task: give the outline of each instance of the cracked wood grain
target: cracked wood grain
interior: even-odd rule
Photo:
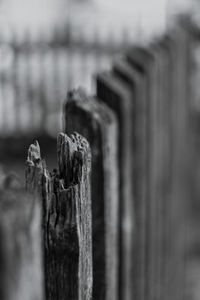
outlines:
[[[39,145],[37,142],[31,145],[28,151],[26,174],[26,183],[28,189],[34,189],[39,192],[43,206],[43,219],[45,268],[46,296],[48,300],[64,299],[75,300],[91,300],[93,280],[92,269],[91,208],[90,185],[91,155],[89,143],[76,132],[69,137],[62,133],[58,135],[57,143],[58,163],[58,170],[55,169],[50,173],[41,157]]]

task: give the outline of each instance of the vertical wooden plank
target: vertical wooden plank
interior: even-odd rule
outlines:
[[[163,129],[161,133],[161,139],[163,147],[162,153],[166,153],[166,140],[168,140],[168,158],[163,156],[161,167],[163,165],[162,176],[168,187],[166,191],[164,188],[162,197],[164,200],[163,206],[166,211],[164,215],[167,223],[163,225],[163,254],[163,289],[164,297],[168,298],[183,299],[185,292],[185,282],[186,268],[185,253],[187,246],[187,224],[188,218],[186,212],[190,197],[191,166],[191,157],[192,149],[190,125],[189,122],[191,106],[191,92],[190,88],[191,66],[189,35],[180,28],[177,28],[170,33],[166,41],[160,45],[165,52],[163,59],[166,59],[167,66],[162,70],[163,82],[165,82],[162,98],[168,102],[162,104],[161,117],[161,125]],[[167,92],[166,85],[168,80],[168,99],[164,98]],[[167,172],[169,178],[164,179]],[[166,137],[162,141],[162,136]],[[167,120],[166,113],[168,114]]]
[[[180,231],[183,219],[182,218],[182,211],[184,203],[184,196],[180,199],[181,193],[182,195],[181,189],[186,190],[183,186],[181,188],[180,171],[183,172],[183,176],[184,178],[183,161],[184,156],[186,160],[186,149],[183,144],[183,142],[185,139],[185,125],[186,124],[182,123],[183,119],[183,110],[185,110],[185,99],[184,90],[183,83],[184,85],[183,78],[184,74],[180,74],[182,73],[181,67],[183,57],[182,58],[183,53],[181,52],[176,40],[174,40],[175,36],[175,31],[172,38],[173,48],[172,60],[173,66],[172,68],[173,72],[173,87],[172,85],[173,92],[172,117],[172,145],[173,156],[172,179],[172,212],[171,210],[172,218],[172,228],[173,232],[177,239],[176,243],[174,243],[174,238],[172,241],[172,263],[177,266],[175,271],[176,277],[175,283],[176,284],[172,283],[174,294],[177,299],[181,299],[180,294],[180,284],[183,274],[181,274],[180,266],[181,265],[177,262],[182,260],[181,253],[182,255],[182,249],[180,249],[180,238],[182,238],[182,232]],[[179,34],[176,37],[180,43],[180,38]],[[182,203],[182,209],[180,206],[180,200],[183,200]],[[170,278],[170,283],[172,280]],[[177,217],[178,219],[178,224],[177,221]]]
[[[156,185],[156,201],[157,205],[156,220],[157,227],[156,236],[155,254],[157,258],[157,263],[155,266],[156,297],[164,299],[170,297],[175,300],[175,291],[174,287],[176,286],[175,280],[169,284],[169,281],[172,277],[174,265],[172,262],[172,248],[176,239],[173,235],[172,225],[173,221],[173,211],[172,186],[173,152],[172,145],[173,141],[172,134],[173,130],[174,130],[171,117],[173,109],[172,110],[172,105],[174,97],[174,91],[172,87],[172,82],[173,72],[170,58],[172,49],[170,47],[171,40],[167,37],[160,41],[156,41],[152,46],[151,50],[154,54],[157,64],[157,81],[158,97],[154,109],[155,110],[154,117],[156,121],[154,134],[156,138],[153,150],[156,154],[157,160],[156,164],[157,168]]]
[[[176,238],[173,245],[173,255],[174,259],[173,263],[177,265],[176,270],[171,269],[177,273],[176,287],[174,288],[177,298],[184,299],[185,270],[186,272],[184,260],[186,243],[186,236],[187,204],[190,198],[190,191],[189,182],[193,172],[190,167],[190,159],[192,151],[191,142],[191,136],[189,120],[190,116],[191,104],[190,77],[190,58],[188,40],[186,31],[179,24],[175,30],[171,34],[173,51],[171,55],[173,75],[172,88],[174,93],[172,109],[172,119],[173,129],[172,133],[173,143],[172,145],[173,149],[173,161],[172,184],[172,199],[173,203],[172,207],[173,223],[173,234]],[[174,228],[176,228],[176,232],[174,232]]]
[[[199,149],[198,144],[199,126],[197,126],[199,118],[199,99],[198,95],[199,85],[199,65],[198,61],[199,53],[199,30],[196,23],[195,25],[190,18],[184,18],[179,22],[184,33],[186,39],[185,41],[186,59],[185,59],[187,71],[186,90],[186,96],[188,104],[188,132],[187,141],[189,141],[189,163],[187,169],[188,178],[187,179],[187,186],[189,190],[189,195],[187,198],[187,214],[185,218],[185,241],[184,250],[185,248],[184,260],[185,266],[184,291],[183,299],[188,299],[188,295],[191,299],[191,292],[194,295],[199,283],[199,279],[196,273],[197,260],[191,254],[196,248],[195,244],[198,243],[198,232],[196,236],[196,231],[199,226],[199,210],[197,209],[199,201]],[[191,282],[191,273],[195,274]],[[193,298],[198,299],[199,295],[197,291],[197,295]]]
[[[132,179],[133,191],[134,195],[133,199],[134,203],[134,215],[135,221],[133,235],[132,239],[134,244],[133,247],[134,250],[132,254],[133,267],[132,274],[130,278],[131,282],[131,286],[129,286],[131,299],[144,299],[145,286],[146,282],[146,256],[147,238],[146,234],[147,226],[147,183],[147,166],[148,168],[147,160],[148,122],[147,113],[148,109],[147,88],[147,78],[146,73],[142,71],[132,64],[130,64],[125,55],[115,61],[113,68],[114,73],[123,81],[128,85],[131,90],[132,104],[132,147],[132,173],[133,171]]]
[[[147,180],[146,187],[147,191],[146,196],[146,262],[146,277],[143,298],[156,299],[156,269],[157,259],[156,255],[157,231],[157,197],[156,182],[158,167],[156,141],[157,143],[157,117],[156,106],[158,99],[157,72],[157,66],[154,55],[150,49],[138,47],[135,47],[127,53],[127,59],[131,65],[138,69],[143,75],[146,81],[146,96],[145,94],[147,105],[146,115],[147,121],[147,141],[146,139],[147,147]]]
[[[1,280],[0,285],[0,299],[5,300],[19,300],[23,299],[38,300],[44,300],[43,285],[43,272],[42,255],[41,232],[41,211],[38,196],[28,193],[21,189],[8,189],[0,191],[0,236],[1,240],[0,247],[0,276]]]
[[[168,172],[167,168],[169,161],[168,136],[168,115],[167,78],[167,62],[166,64],[163,48],[157,42],[147,49],[134,49],[128,53],[128,60],[132,65],[135,68],[143,72],[147,80],[146,99],[150,105],[146,113],[147,127],[147,146],[148,144],[147,158],[148,162],[147,167],[148,181],[147,179],[148,190],[146,208],[147,213],[146,217],[147,231],[146,239],[147,247],[147,280],[146,278],[147,289],[146,293],[153,299],[159,299],[164,296],[162,281],[163,263],[163,252],[162,245],[165,236],[163,230],[163,219],[165,215],[164,208],[165,199],[167,196],[167,190]],[[166,77],[163,81],[163,72],[165,73]]]
[[[158,252],[157,278],[158,286],[157,292],[158,298],[167,299],[168,297],[168,289],[166,286],[166,271],[169,265],[169,261],[167,256],[169,244],[168,235],[168,228],[171,221],[170,216],[171,215],[170,208],[170,201],[171,191],[170,187],[171,179],[171,131],[170,133],[171,127],[170,110],[172,98],[172,93],[170,87],[171,70],[169,65],[168,44],[168,37],[163,37],[163,39],[156,42],[153,46],[153,50],[158,61],[158,83],[159,93],[157,107],[157,124],[158,136],[157,147],[159,147],[159,169],[157,181],[158,199],[159,203],[158,218],[158,238],[157,242]]]
[[[107,104],[116,114],[119,124],[119,136],[118,141],[119,153],[118,160],[119,164],[120,196],[119,208],[120,214],[120,225],[119,229],[120,239],[119,248],[120,254],[119,275],[120,273],[119,284],[119,295],[120,299],[132,299],[133,295],[131,295],[132,285],[132,274],[133,264],[132,260],[133,246],[133,232],[135,223],[133,201],[133,182],[132,175],[133,177],[132,162],[134,158],[132,150],[133,140],[133,122],[134,120],[133,103],[129,87],[112,73],[102,73],[97,76],[97,97]]]
[[[82,89],[71,91],[68,95],[65,107],[65,130],[68,134],[75,130],[84,135],[88,140],[91,146],[92,156],[92,211],[93,233],[93,270],[94,286],[93,299],[118,299],[118,209],[118,180],[117,157],[117,126],[115,116],[108,107],[92,98],[87,96]]]
[[[69,137],[63,134],[59,134],[58,139],[58,171],[54,170],[52,174],[48,172],[44,162],[42,162],[38,143],[30,146],[28,154],[26,177],[28,189],[37,188],[40,192],[40,196],[43,202],[44,209],[43,214],[44,230],[46,293],[47,299],[62,300],[66,299],[73,300],[83,299],[92,300],[92,284],[93,279],[92,272],[92,237],[91,214],[90,180],[91,160],[91,155],[89,145],[86,140],[76,133]]]
[[[167,218],[167,214],[170,213],[168,204],[170,196],[170,166],[171,161],[170,154],[171,154],[170,143],[171,139],[170,134],[170,128],[169,124],[170,120],[169,115],[169,107],[171,104],[171,99],[169,96],[169,66],[168,55],[165,43],[166,43],[165,39],[156,41],[151,47],[151,50],[155,58],[157,66],[157,100],[155,104],[155,110],[154,117],[156,121],[155,126],[155,133],[156,137],[153,151],[156,153],[156,176],[155,180],[156,200],[156,205],[157,209],[156,214],[156,233],[157,237],[155,241],[155,256],[157,257],[155,267],[155,298],[158,299],[167,297],[167,291],[165,288],[165,284],[164,280],[166,267],[169,262],[165,257],[166,247],[168,248],[166,230],[166,222],[171,222]]]

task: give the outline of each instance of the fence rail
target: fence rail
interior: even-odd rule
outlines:
[[[37,191],[43,213],[41,232],[37,232],[43,239],[44,264],[37,267],[39,272],[43,271],[45,275],[45,283],[46,299],[94,300],[133,300],[158,300],[163,299],[184,300],[188,299],[188,288],[187,274],[190,262],[188,257],[193,243],[192,236],[191,217],[194,218],[194,204],[199,198],[198,180],[199,176],[199,150],[196,146],[198,131],[193,125],[192,118],[200,116],[195,109],[193,100],[194,94],[190,84],[193,76],[193,51],[198,39],[195,29],[187,19],[180,19],[175,29],[167,35],[145,47],[137,47],[131,48],[115,61],[111,71],[101,73],[97,76],[96,96],[91,97],[81,89],[76,89],[68,93],[63,109],[64,117],[64,133],[58,135],[58,169],[50,172],[41,157],[39,146],[37,142],[29,147],[26,172],[26,187],[33,193]],[[4,258],[0,252],[0,262]],[[28,299],[26,294],[20,299]],[[15,298],[4,298],[11,300]]]

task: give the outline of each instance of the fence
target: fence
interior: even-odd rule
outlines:
[[[193,243],[199,236],[199,229],[195,237],[192,222],[200,217],[194,207],[199,198],[199,167],[198,126],[194,127],[199,117],[194,105],[191,84],[193,69],[193,50],[198,41],[198,30],[186,19],[180,19],[177,27],[161,39],[154,42],[147,47],[135,47],[129,50],[113,64],[112,72],[98,74],[96,96],[90,97],[82,89],[74,90],[68,93],[64,109],[64,133],[58,135],[57,145],[58,153],[58,170],[48,171],[45,163],[41,158],[40,149],[37,142],[29,147],[26,171],[26,187],[34,196],[34,190],[42,205],[42,230],[39,222],[35,222],[36,234],[30,238],[32,248],[37,235],[43,238],[44,263],[37,264],[38,269],[34,268],[32,275],[41,274],[44,267],[46,299],[105,299],[146,300],[165,299],[184,300],[190,298],[187,274],[190,266],[189,255]],[[8,211],[1,210],[0,226],[5,242],[1,244],[0,264],[13,253],[6,252],[6,237],[12,235],[8,225],[4,223],[11,208],[10,204]],[[32,289],[23,290],[21,284],[17,282],[16,287],[19,297],[6,297],[0,299],[34,299]],[[6,293],[13,267],[12,263],[5,266],[5,285],[1,283],[2,296]],[[29,221],[27,226],[16,227],[16,239],[31,232]],[[31,260],[23,264],[19,260],[19,267],[16,271],[25,283],[28,278],[21,277]],[[15,192],[3,191],[5,202],[11,198],[16,198]],[[38,251],[32,252],[34,259],[39,261],[41,245],[37,244]],[[22,212],[13,207],[12,214],[21,216]],[[38,292],[38,299],[44,299],[42,288]],[[6,184],[6,176],[3,181],[4,189],[12,184]],[[23,256],[24,247],[18,249],[19,255]],[[25,196],[21,201],[26,201],[29,196]],[[31,210],[30,219],[34,219]]]
[[[7,136],[15,134],[21,135],[34,134],[41,131],[56,135],[56,132],[61,129],[61,122],[62,100],[66,95],[66,90],[77,87],[81,84],[89,92],[94,92],[94,74],[103,69],[110,67],[112,58],[114,54],[126,49],[131,42],[131,39],[126,32],[115,41],[112,32],[103,38],[99,35],[98,30],[94,30],[93,34],[89,37],[82,33],[78,36],[72,33],[66,28],[56,28],[50,37],[43,34],[37,37],[32,36],[29,32],[20,37],[15,34],[6,41],[1,40],[0,47],[1,62],[0,73],[0,111],[1,115],[0,120],[1,136]]]

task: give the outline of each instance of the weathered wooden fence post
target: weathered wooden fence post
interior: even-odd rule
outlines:
[[[169,242],[168,228],[171,221],[169,218],[170,214],[170,202],[171,190],[170,188],[171,178],[171,123],[170,118],[171,100],[171,91],[169,81],[171,74],[169,67],[168,47],[167,49],[168,38],[167,37],[157,41],[151,46],[151,50],[154,56],[155,61],[157,65],[157,100],[153,109],[152,115],[152,119],[155,119],[153,136],[155,136],[151,151],[155,153],[155,158],[154,165],[156,168],[155,186],[154,187],[155,191],[156,211],[155,230],[157,237],[155,241],[155,252],[151,254],[155,257],[155,279],[154,299],[163,299],[167,296],[168,292],[166,288],[166,270],[168,266],[168,258],[165,254],[168,252]]]
[[[144,299],[145,295],[146,273],[146,251],[147,237],[146,233],[147,229],[147,185],[147,158],[148,124],[147,112],[149,104],[147,100],[147,81],[146,74],[136,67],[132,65],[125,56],[119,58],[114,62],[113,71],[120,80],[126,84],[131,93],[132,118],[128,121],[132,123],[132,170],[133,174],[131,178],[131,182],[133,187],[133,194],[132,199],[134,207],[134,229],[132,233],[133,252],[131,253],[132,267],[131,274],[129,273],[131,283],[129,287],[127,285],[125,289],[129,288],[129,299]]]
[[[172,171],[172,199],[171,204],[172,228],[173,235],[172,242],[173,242],[171,256],[172,266],[171,270],[176,271],[177,276],[176,285],[174,289],[177,299],[183,299],[185,290],[180,287],[184,285],[185,279],[186,268],[184,259],[185,257],[186,244],[187,220],[188,215],[186,210],[190,200],[191,195],[190,184],[190,178],[193,173],[191,166],[191,155],[193,151],[193,147],[191,137],[190,117],[191,115],[191,104],[192,98],[190,82],[191,74],[191,54],[188,47],[190,47],[186,32],[182,25],[178,24],[176,29],[171,34],[171,67],[173,71],[171,85],[172,83],[173,97],[171,112],[171,117],[172,127],[171,129],[173,158]],[[174,283],[170,275],[169,284],[173,285]],[[178,265],[175,269],[174,265]]]
[[[189,136],[187,136],[187,148],[189,145],[189,163],[187,168],[188,176],[186,181],[187,187],[190,186],[189,200],[187,203],[187,214],[190,218],[185,219],[185,228],[186,242],[184,246],[185,272],[185,287],[182,291],[182,295],[184,291],[184,300],[194,297],[194,299],[198,299],[199,295],[199,292],[195,295],[199,285],[199,279],[195,273],[195,266],[197,265],[196,257],[190,254],[196,251],[196,246],[199,242],[198,229],[199,226],[193,225],[199,222],[199,210],[198,206],[200,193],[199,186],[199,172],[200,168],[199,161],[200,163],[199,148],[199,107],[199,64],[200,30],[199,25],[192,22],[190,18],[184,16],[179,21],[185,36],[185,42],[184,51],[186,55],[185,61],[186,65],[187,75],[185,83],[188,120]],[[191,281],[191,276],[194,279]]]
[[[58,171],[54,170],[52,174],[48,172],[44,162],[42,162],[38,143],[30,146],[28,154],[26,174],[27,187],[31,189],[37,189],[40,193],[44,209],[43,225],[44,231],[45,263],[46,296],[48,300],[67,300],[91,300],[93,279],[92,272],[92,237],[90,183],[91,155],[89,145],[85,139],[76,133],[69,137],[64,134],[59,134],[58,139]]]
[[[102,103],[97,102],[94,98],[87,96],[81,89],[70,92],[68,95],[65,107],[65,131],[69,134],[75,130],[84,135],[88,140],[91,146],[92,156],[92,211],[93,233],[93,279],[94,283],[93,290],[93,299],[104,299],[108,300],[113,299],[118,299],[118,188],[117,147],[117,126],[115,117],[109,108]]]
[[[153,203],[152,207],[151,222],[154,226],[150,235],[154,237],[150,254],[150,262],[151,266],[149,274],[149,288],[153,285],[152,294],[152,299],[159,299],[165,297],[165,291],[164,278],[165,268],[168,262],[164,255],[168,246],[165,228],[167,222],[166,218],[168,214],[170,215],[168,203],[170,202],[171,191],[170,188],[170,167],[171,159],[170,155],[171,151],[170,146],[171,139],[170,132],[171,127],[170,122],[169,112],[171,105],[171,99],[169,96],[169,80],[168,67],[168,56],[164,49],[164,46],[161,41],[156,41],[149,49],[154,59],[153,63],[156,72],[155,77],[155,83],[156,93],[151,100],[151,106],[149,110],[150,116],[150,123],[151,133],[150,137],[151,141],[150,152],[150,161],[151,161],[149,174],[150,178],[150,195]],[[152,275],[151,270],[154,270],[154,277],[152,281],[151,280]]]
[[[42,253],[41,232],[41,211],[39,199],[37,195],[26,192],[24,189],[17,189],[9,188],[0,191],[0,237],[1,241],[0,246],[0,300],[23,300],[27,299],[34,300],[44,300]]]
[[[120,196],[119,209],[120,213],[119,236],[120,240],[119,245],[119,257],[120,257],[118,291],[120,299],[132,299],[134,295],[131,295],[132,285],[132,272],[133,268],[132,264],[133,252],[133,229],[135,224],[133,194],[133,176],[132,161],[134,160],[133,153],[133,140],[134,108],[130,90],[127,85],[113,74],[111,73],[105,73],[97,75],[97,97],[115,112],[119,123],[119,131],[118,142],[119,152],[118,161],[120,188]]]

